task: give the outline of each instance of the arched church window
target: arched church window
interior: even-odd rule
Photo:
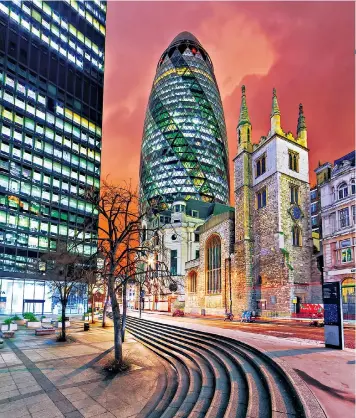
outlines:
[[[221,241],[220,237],[216,235],[212,235],[208,240],[206,246],[206,269],[207,291],[208,294],[214,294],[221,293]]]
[[[241,132],[239,128],[238,131],[238,143],[241,144]]]
[[[250,128],[248,128],[247,133],[247,139],[249,143],[250,141]]]
[[[188,292],[191,293],[196,293],[197,285],[197,275],[196,271],[192,271],[189,273],[188,280]]]

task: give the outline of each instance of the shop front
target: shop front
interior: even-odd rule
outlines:
[[[54,314],[61,314],[61,307],[59,295],[51,289],[48,282],[39,280],[15,279],[0,279],[0,315],[10,315],[21,314],[25,312],[32,312],[37,315]],[[69,298],[66,313],[69,314],[82,314],[87,308],[87,290],[85,285],[81,285],[73,291]]]

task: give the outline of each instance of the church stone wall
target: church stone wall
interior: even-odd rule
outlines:
[[[220,215],[216,215],[202,226],[199,240],[200,246],[199,266],[188,266],[186,277],[186,292],[185,313],[201,314],[214,315],[223,315],[229,302],[228,300],[229,266],[228,258],[233,251],[234,229],[234,213],[228,212]],[[207,240],[216,233],[221,239],[221,294],[208,295],[206,291],[205,256],[205,249]],[[197,272],[197,294],[187,293],[187,282],[189,274],[193,269]]]

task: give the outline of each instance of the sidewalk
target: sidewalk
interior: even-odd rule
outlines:
[[[57,343],[54,336],[34,336],[34,330],[22,329],[16,332],[16,337],[5,342],[5,347],[0,350],[0,418],[57,418],[61,417],[72,418],[88,417],[107,418],[126,418],[136,416],[146,404],[150,398],[156,396],[156,390],[160,388],[165,377],[165,370],[160,360],[155,354],[128,335],[123,348],[125,358],[130,364],[130,369],[125,373],[113,376],[103,371],[103,366],[112,356],[113,339],[112,328],[104,329],[99,326],[91,327],[90,331],[84,333],[82,322],[68,328],[69,335],[75,339],[66,343]]]
[[[284,361],[297,372],[317,398],[329,418],[354,418],[355,414],[355,350],[347,349],[340,351],[325,348],[323,344],[309,343],[305,340],[281,338],[229,329],[224,329],[217,326],[205,325],[206,321],[188,318],[176,318],[144,313],[142,318],[178,326],[222,335],[239,340],[266,351]]]
[[[256,323],[287,324],[295,324],[293,325],[301,324],[305,325],[306,323],[308,324],[311,320],[315,320],[315,318],[304,318],[282,317],[258,317]],[[208,315],[204,316],[197,314],[185,314],[185,318],[195,318],[205,320],[224,320],[225,317],[220,315]],[[146,310],[141,313],[149,314],[162,315],[172,317],[172,312],[154,311],[148,311]],[[356,320],[345,320],[344,323],[344,328],[356,328]],[[138,313],[138,310],[129,310],[128,312]],[[235,318],[234,322],[239,321],[239,318]],[[320,318],[317,320],[321,320]]]

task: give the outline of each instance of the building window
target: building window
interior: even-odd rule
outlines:
[[[354,225],[356,222],[356,212],[355,210],[356,206],[354,205],[352,205],[351,208],[353,223]]]
[[[290,185],[290,203],[294,204],[298,204],[299,202],[299,187],[294,185]]]
[[[301,247],[302,245],[302,241],[301,230],[299,226],[295,225],[292,229],[292,242],[293,246]]]
[[[296,152],[289,150],[288,155],[289,153],[289,169],[290,169],[296,172],[299,172],[299,154]]]
[[[200,256],[200,252],[201,251],[197,250],[195,252],[195,259],[198,259]]]
[[[184,213],[185,211],[185,206],[183,205],[178,204],[174,206],[174,212],[179,213]]]
[[[351,194],[354,195],[355,193],[355,179],[351,179]]]
[[[273,306],[274,305],[277,303],[277,299],[275,295],[272,295],[270,298],[270,302]]]
[[[199,218],[199,212],[196,210],[192,210],[191,212],[191,216],[195,218]]]
[[[348,187],[346,182],[342,182],[338,187],[338,196],[339,200],[347,197],[348,195]]]
[[[177,250],[171,250],[170,270],[171,275],[175,276],[176,274],[177,276]]]
[[[316,200],[318,196],[317,190],[315,189],[313,190],[311,190],[311,200]]]
[[[339,258],[340,256],[341,263],[348,263],[352,261],[353,260],[351,243],[351,239],[348,239],[340,241],[340,253]]]
[[[318,209],[318,204],[316,203],[312,203],[311,206],[311,214],[313,214],[313,215],[317,213]]]
[[[345,208],[340,210],[339,211],[339,222],[340,228],[344,228],[349,226],[350,225],[349,214],[349,208]]]
[[[207,289],[207,293],[214,294],[221,293],[221,239],[216,235],[212,235],[208,240],[206,246],[206,267]]]
[[[195,271],[191,271],[188,277],[188,292],[191,293],[196,293],[197,281],[197,274]]]
[[[241,144],[241,133],[239,128],[238,133],[238,143]]]
[[[261,156],[256,162],[256,176],[254,177],[258,177],[261,175],[266,172],[266,155]]]
[[[318,216],[313,216],[311,219],[311,223],[313,227],[317,226],[318,224]]]
[[[266,206],[267,196],[267,192],[266,188],[263,188],[263,189],[259,191],[256,193],[257,199],[257,209],[260,209],[265,207]]]

